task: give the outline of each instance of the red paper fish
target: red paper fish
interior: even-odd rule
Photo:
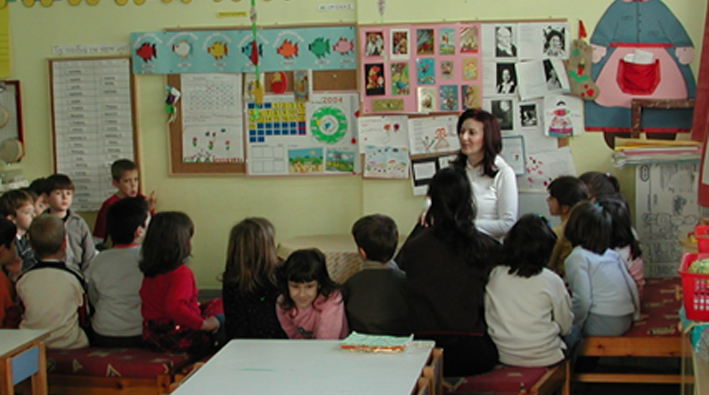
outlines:
[[[146,63],[157,57],[156,48],[155,44],[145,42],[140,46],[136,52],[136,55],[140,57]]]

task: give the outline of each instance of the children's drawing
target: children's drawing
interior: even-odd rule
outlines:
[[[408,144],[408,118],[405,116],[370,116],[366,117],[357,117],[357,126],[360,142],[360,152],[363,153],[366,146],[389,146],[406,147]]]
[[[451,28],[441,28],[438,30],[439,36],[439,55],[450,55],[455,54],[455,29]]]
[[[550,137],[569,137],[583,133],[583,126],[581,116],[583,105],[581,99],[575,96],[557,95],[553,95],[544,97],[544,130],[546,135]]]
[[[390,32],[391,54],[392,58],[397,59],[403,59],[408,58],[410,53],[409,48],[409,29],[391,29]]]
[[[158,56],[155,43],[147,42],[143,42],[140,46],[136,51],[136,55],[140,58],[146,63],[150,62]]]
[[[441,74],[441,78],[444,79],[452,79],[453,77],[454,62],[452,61],[441,61],[440,66]]]
[[[307,70],[294,70],[293,75],[293,90],[296,101],[305,102],[309,100],[310,93],[312,89],[311,84],[312,79],[311,76],[313,71],[309,69]]]
[[[416,60],[417,68],[417,80],[419,85],[434,85],[436,82],[435,76],[435,72],[434,59],[430,58],[420,58]]]
[[[409,119],[409,144],[411,151],[411,155],[454,152],[460,149],[460,145],[458,140],[454,131],[456,126],[457,116],[436,116],[438,117],[417,118]]]
[[[310,118],[310,131],[315,139],[320,142],[328,144],[333,144],[339,142],[347,134],[348,128],[348,121],[346,116],[341,109],[329,106],[324,106],[317,109]]]
[[[330,40],[327,38],[319,37],[309,44],[308,49],[315,55],[317,59],[321,59],[325,57],[330,54]]]
[[[384,75],[382,62],[377,64],[369,64],[365,65],[366,79],[366,96],[384,95],[385,80]]]
[[[383,34],[380,30],[375,32],[370,32],[366,33],[365,56],[382,56],[384,49],[384,43]]]
[[[461,104],[463,110],[479,108],[481,103],[480,98],[480,90],[479,86],[475,85],[461,85]]]
[[[355,157],[357,153],[353,151],[345,150],[328,149],[326,157],[326,171],[352,173],[355,171]]]
[[[573,124],[570,116],[571,112],[566,106],[566,104],[563,100],[557,102],[555,107],[551,111],[552,114],[550,123],[546,131],[549,137],[556,137],[563,138],[573,136]]]
[[[293,174],[316,173],[323,173],[323,164],[324,160],[323,155],[323,148],[319,147],[315,147],[311,148],[288,149],[289,173]]]
[[[434,55],[434,29],[417,29],[417,55]]]
[[[534,153],[527,152],[526,165],[526,174],[518,179],[520,182],[520,189],[545,191],[550,182],[555,178],[561,175],[568,174],[576,174],[576,172],[570,150],[568,146],[551,151],[545,151]]]
[[[183,139],[190,147],[183,147],[183,162],[188,163],[219,163],[240,162],[244,160],[238,155],[233,155],[233,146],[241,136],[237,128],[228,129],[223,127],[218,129],[214,128],[208,128],[204,129],[195,127],[190,127],[184,130]]]
[[[363,176],[373,178],[396,179],[407,179],[409,174],[409,159],[408,150],[404,147],[382,146],[372,146],[370,145],[365,147],[365,163]]]
[[[470,27],[465,27],[461,28],[460,43],[461,53],[474,53],[478,52],[479,32],[477,25]]]
[[[477,80],[478,76],[478,58],[463,58],[463,80]]]
[[[410,91],[409,68],[407,63],[391,63],[391,75],[392,91],[391,89],[393,95],[409,95]]]
[[[458,87],[455,85],[445,85],[440,87],[440,111],[458,111]]]

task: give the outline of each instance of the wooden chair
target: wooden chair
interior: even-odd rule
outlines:
[[[475,376],[465,377],[464,381],[448,392],[452,395],[483,395],[512,394],[516,393],[520,395],[551,395],[555,394],[570,395],[570,362],[566,360],[556,365],[548,368],[539,367],[535,368],[524,368],[499,365],[491,372]]]
[[[429,378],[432,383],[433,395],[443,395],[443,349],[439,348],[434,348],[431,353],[431,357],[428,364],[423,368],[423,376]]]
[[[426,377],[420,377],[417,382],[416,388],[414,394],[417,395],[431,395],[433,394],[432,383],[431,379],[430,379]]]

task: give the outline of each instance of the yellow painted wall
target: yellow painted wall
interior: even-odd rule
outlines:
[[[411,230],[422,203],[421,198],[412,197],[410,181],[363,180],[358,177],[331,177],[254,179],[242,177],[169,177],[164,107],[164,80],[162,76],[137,76],[138,121],[142,184],[145,191],[157,190],[158,210],[184,210],[196,223],[192,266],[200,288],[219,288],[217,277],[223,270],[228,233],[231,226],[246,216],[265,216],[275,224],[278,240],[296,236],[348,232],[352,223],[362,215],[377,212],[386,213],[395,219],[403,234]],[[84,0],[79,6],[72,6],[65,0],[46,8],[38,4],[29,9],[18,2],[9,4],[12,63],[11,79],[21,80],[27,154],[23,162],[29,179],[51,174],[53,166],[50,131],[50,110],[46,59],[52,56],[52,45],[126,43],[131,32],[154,31],[170,28],[237,26],[249,25],[246,18],[218,18],[216,13],[226,11],[248,11],[249,0],[229,1],[194,0],[188,5],[176,0],[167,4],[157,0],[147,0],[142,6],[130,3],[122,7],[109,0],[100,0],[97,6],[89,6]],[[517,19],[568,18],[575,33],[577,19],[583,19],[589,33],[612,0],[511,0],[499,1],[477,0],[387,0],[384,23]],[[379,23],[376,0],[257,0],[259,24]],[[619,176],[627,197],[633,198],[632,170],[617,171],[610,165],[610,152],[599,133],[588,133],[573,139],[571,147],[578,172],[590,170],[608,171]],[[682,22],[698,48],[700,48],[707,2],[699,0],[664,0]],[[348,4],[355,3],[355,11],[318,12],[318,4]],[[86,214],[91,223],[94,215]]]

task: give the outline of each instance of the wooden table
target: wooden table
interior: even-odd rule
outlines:
[[[344,395],[353,394],[407,395],[411,394],[435,343],[430,341],[413,342],[404,352],[393,354],[377,354],[340,350],[340,341],[320,340],[256,340],[238,339],[230,342],[192,376],[184,381],[172,394],[177,395],[199,394],[220,395],[245,394],[254,395],[323,393]]]
[[[47,383],[46,353],[43,340],[49,336],[49,331],[45,330],[13,329],[2,329],[0,333],[0,395],[14,395],[14,386],[26,379],[31,377],[32,395],[44,395],[48,394]]]

